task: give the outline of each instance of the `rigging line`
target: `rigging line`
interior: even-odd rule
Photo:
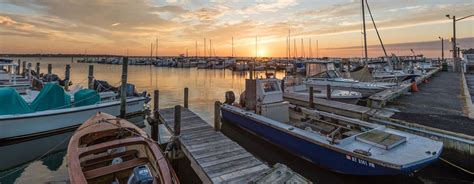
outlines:
[[[371,18],[372,21],[377,34],[379,40],[385,55],[385,57],[388,57],[387,53],[379,33],[376,25],[371,12],[369,5],[367,0],[364,0],[367,6],[367,9]]]

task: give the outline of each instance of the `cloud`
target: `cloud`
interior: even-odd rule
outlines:
[[[256,5],[254,5],[248,6],[240,10],[239,13],[244,14],[254,14],[268,12],[276,12],[282,9],[288,8],[288,7],[297,5],[298,3],[294,0],[279,0],[267,1],[259,0]]]

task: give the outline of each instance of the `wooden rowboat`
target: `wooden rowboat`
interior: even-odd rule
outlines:
[[[108,114],[99,112],[84,123],[79,128],[72,137],[69,143],[67,156],[68,170],[71,183],[75,184],[94,183],[129,183],[133,184],[138,183],[149,183],[178,184],[179,182],[175,173],[156,143],[151,140],[144,131],[127,121]]]

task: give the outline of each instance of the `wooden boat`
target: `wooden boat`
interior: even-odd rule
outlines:
[[[108,114],[99,112],[84,123],[79,128],[72,137],[69,143],[67,157],[68,171],[71,183],[75,184],[94,183],[127,183],[131,184],[140,183],[152,183],[175,184],[179,183],[176,175],[171,166],[155,142],[149,138],[145,132],[131,123],[127,121]]]

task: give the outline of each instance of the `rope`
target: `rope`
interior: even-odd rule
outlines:
[[[441,157],[439,157],[439,159],[448,164],[458,169],[471,175],[474,175],[474,172],[468,170],[461,167],[450,162],[446,160]]]

